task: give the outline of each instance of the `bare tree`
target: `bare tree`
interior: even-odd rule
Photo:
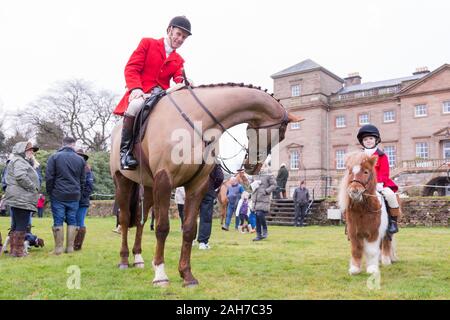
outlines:
[[[48,133],[47,137],[61,138],[61,130],[64,135],[69,135],[80,141],[88,150],[95,151],[103,151],[107,149],[113,124],[115,119],[112,112],[116,104],[117,95],[105,90],[96,91],[89,82],[79,79],[74,79],[58,83],[55,87],[51,89],[43,96],[35,102],[31,103],[29,108],[18,115],[22,120],[33,125],[38,133]],[[54,142],[60,144],[60,140]]]

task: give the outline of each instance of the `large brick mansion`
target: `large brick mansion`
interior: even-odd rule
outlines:
[[[431,72],[424,68],[420,68],[410,75],[399,78],[367,83],[362,82],[360,74],[354,73],[343,79],[309,59],[272,75],[275,95],[288,110],[305,118],[303,122],[290,124],[285,139],[280,145],[280,163],[286,163],[290,173],[287,188],[291,195],[299,180],[305,179],[309,188],[314,190],[317,197],[333,195],[344,167],[344,157],[347,152],[360,148],[356,138],[356,134],[360,126],[370,123],[376,125],[380,130],[382,137],[382,147],[390,158],[391,174],[397,183],[405,189],[410,185],[437,184],[448,185],[447,172],[447,160],[450,160],[450,64],[445,64]],[[444,195],[449,189],[437,189]]]

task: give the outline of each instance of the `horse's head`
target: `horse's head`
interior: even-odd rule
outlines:
[[[368,156],[362,152],[358,152],[350,155],[346,160],[346,178],[347,186],[346,191],[348,195],[353,202],[363,202],[363,193],[367,192],[370,194],[374,193],[376,188],[376,173],[374,168],[377,158]]]
[[[276,145],[284,139],[288,123],[293,122],[299,122],[304,120],[305,118],[288,113],[283,107],[284,116],[282,120],[274,124],[263,124],[255,126],[249,124],[247,128],[248,145],[249,145],[246,156],[244,160],[244,168],[246,173],[250,175],[258,174],[271,151],[272,147]]]

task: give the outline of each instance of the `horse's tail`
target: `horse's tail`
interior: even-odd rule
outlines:
[[[139,207],[140,202],[139,195],[140,190],[139,185],[138,183],[133,183],[131,190],[130,202],[129,206],[130,214],[129,224],[129,228],[134,227],[137,225],[137,221],[136,221],[138,213],[140,206]]]

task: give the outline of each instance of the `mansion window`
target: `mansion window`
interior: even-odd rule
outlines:
[[[293,150],[291,151],[290,152],[290,169],[292,170],[299,169],[299,159],[300,153],[299,155],[299,150]]]
[[[345,150],[336,150],[336,169],[345,169],[345,158],[344,160],[345,154]]]
[[[292,86],[291,87],[291,96],[294,97],[299,97],[300,95],[300,85],[294,85]]]
[[[427,116],[427,106],[424,104],[420,104],[422,105],[416,105],[415,108],[415,117],[423,117]]]
[[[419,142],[417,143],[416,144],[416,157],[422,159],[428,159],[429,157],[429,150],[428,143],[426,142]]]
[[[447,160],[450,160],[450,140],[448,141],[444,141],[443,146],[443,158]]]
[[[443,103],[443,113],[450,113],[450,101],[446,101],[444,102]]]
[[[345,116],[337,116],[336,119],[336,128],[342,128],[346,127],[345,118]]]
[[[396,150],[395,146],[385,146],[384,151],[388,158],[389,162],[389,167],[395,167],[396,165]]]
[[[383,114],[383,122],[387,123],[388,122],[394,122],[395,120],[395,112],[392,110],[388,110],[390,111],[385,111]]]
[[[364,125],[369,124],[369,115],[367,114],[360,114],[359,117],[359,125]]]

